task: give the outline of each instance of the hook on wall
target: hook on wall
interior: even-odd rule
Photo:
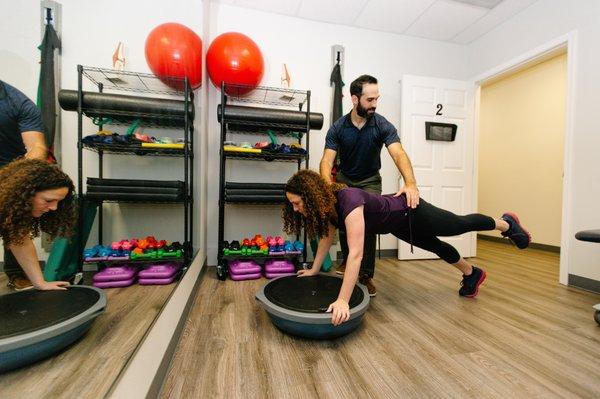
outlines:
[[[332,59],[332,67],[336,65],[337,64],[339,64],[342,72],[342,77],[343,75],[344,66],[345,60],[345,50],[343,46],[341,45],[334,45],[330,48],[332,49],[331,55]]]
[[[45,8],[46,14],[45,21],[46,19],[46,24],[52,24],[53,26],[53,12],[52,8],[47,8],[49,7]]]

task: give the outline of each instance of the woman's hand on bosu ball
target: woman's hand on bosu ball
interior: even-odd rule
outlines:
[[[297,276],[300,277],[307,277],[316,275],[319,273],[319,269],[313,266],[311,269],[301,269],[297,271]]]
[[[66,287],[70,286],[70,283],[65,281],[54,281],[50,282],[44,281],[38,285],[34,285],[35,289],[44,291],[47,290],[66,290]]]
[[[332,324],[335,326],[339,325],[349,320],[350,315],[349,308],[349,304],[342,299],[338,298],[335,302],[329,305],[327,312],[332,312]]]

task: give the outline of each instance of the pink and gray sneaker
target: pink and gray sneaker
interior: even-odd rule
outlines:
[[[515,213],[511,212],[505,212],[501,218],[509,224],[509,229],[505,232],[501,233],[502,236],[507,237],[520,249],[524,249],[528,247],[531,241],[531,234],[521,225],[518,217]]]

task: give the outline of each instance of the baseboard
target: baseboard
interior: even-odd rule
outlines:
[[[111,388],[107,397],[120,399],[151,398],[158,397],[175,351],[195,298],[198,289],[202,274],[206,268],[206,253],[198,253],[184,276],[157,317],[144,338],[128,362],[125,368]]]
[[[591,279],[585,277],[569,274],[568,277],[568,285],[571,286],[595,293],[600,294],[600,281]]]
[[[550,252],[555,253],[560,253],[560,247],[551,245],[535,243],[530,243],[529,248],[541,250]],[[478,239],[511,245],[513,244],[509,240],[505,238],[479,234],[477,236]]]

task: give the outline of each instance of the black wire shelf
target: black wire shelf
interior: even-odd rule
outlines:
[[[122,260],[112,259],[102,260],[88,261],[84,260],[84,264],[95,264],[110,265],[128,263],[126,264],[136,265],[152,263],[173,262],[182,263],[182,265],[186,261],[185,257],[179,257],[177,258],[166,258],[144,259],[120,259]]]
[[[287,130],[285,129],[274,130],[273,128],[269,128],[254,126],[245,126],[233,125],[228,127],[227,134],[244,135],[253,134],[264,135],[268,135],[269,131],[276,136],[287,137],[291,137],[297,139],[304,137],[304,135],[307,133],[302,131],[302,129],[291,129]]]
[[[187,202],[191,204],[191,200],[186,201],[185,199],[171,200],[160,199],[146,200],[122,199],[105,199],[93,197],[89,197],[89,194],[84,194],[84,199],[91,202],[114,203],[144,204],[183,204]]]
[[[185,156],[185,149],[159,148],[154,148],[142,147],[138,145],[107,144],[102,144],[92,143],[94,144],[83,143],[83,148],[97,153],[102,152],[106,154],[137,155],[142,156],[147,155],[152,156],[181,157]],[[191,151],[187,154],[191,156]]]
[[[252,87],[254,86],[230,84],[224,83],[225,92],[229,101],[244,103],[264,104],[285,107],[293,107],[300,110],[306,102],[308,97],[308,91],[260,86]]]
[[[249,133],[266,134],[267,130],[271,130],[277,134],[289,136],[298,136],[299,134],[303,135],[308,132],[306,124],[289,124],[265,122],[254,122],[227,119],[227,130],[242,133]]]
[[[233,205],[237,205],[244,204],[242,205],[267,206],[282,205],[285,203],[285,199],[283,196],[281,200],[266,201],[248,200],[228,200],[227,198],[223,201],[227,204]]]
[[[110,125],[129,126],[138,120],[141,127],[167,128],[178,129],[185,127],[185,121],[184,117],[161,114],[152,114],[106,109],[83,109],[83,114],[89,118],[93,119],[104,120],[103,126]],[[190,127],[191,125],[192,119],[190,119]]]
[[[229,159],[241,159],[245,160],[266,161],[291,162],[296,162],[299,160],[303,160],[306,158],[306,154],[295,154],[273,153],[266,152],[262,153],[255,153],[223,151],[224,156]]]
[[[221,259],[228,260],[234,260],[257,259],[266,259],[264,260],[273,259],[293,259],[297,258],[303,254],[301,253],[299,254],[288,254],[274,255],[268,254],[270,255],[258,254],[251,255],[229,254],[230,255],[221,254]]]
[[[183,78],[169,77],[160,78],[153,74],[125,71],[119,71],[101,68],[84,66],[82,72],[87,79],[96,85],[102,84],[104,89],[166,95],[175,96],[179,96],[184,95],[185,80]],[[179,87],[182,89],[176,89],[170,86]]]

